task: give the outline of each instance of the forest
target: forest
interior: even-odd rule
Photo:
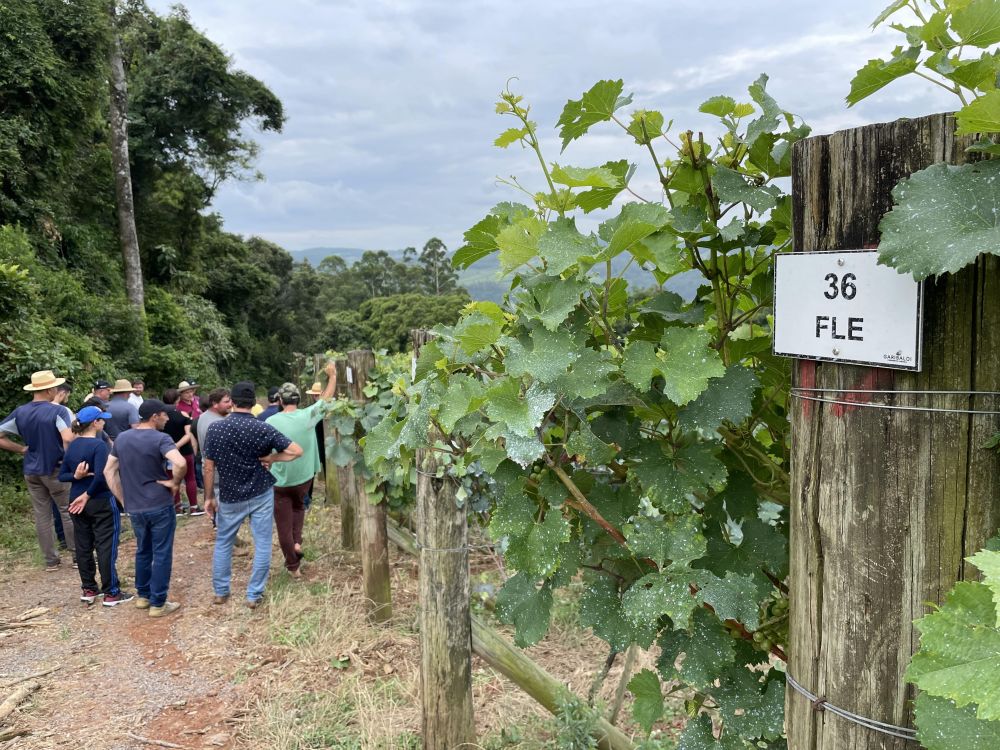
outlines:
[[[193,26],[182,6],[159,15],[140,0],[122,3],[113,19],[104,0],[30,2],[0,2],[0,27],[7,37],[0,63],[0,263],[0,411],[7,413],[19,400],[20,383],[43,362],[75,384],[75,398],[83,397],[94,378],[141,377],[156,391],[185,380],[214,385],[246,377],[267,386],[287,378],[293,354],[365,346],[397,352],[410,327],[455,321],[468,296],[457,285],[442,242],[434,237],[397,259],[375,249],[349,267],[334,256],[314,269],[268,240],[229,233],[211,203],[223,181],[264,179],[255,169],[257,146],[248,133],[281,130],[286,118],[281,102],[264,83],[236,68],[224,51]],[[108,56],[119,40],[128,90],[128,135],[135,214],[145,294],[142,312],[129,304],[119,243],[109,121]]]

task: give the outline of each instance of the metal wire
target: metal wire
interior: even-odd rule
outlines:
[[[933,407],[927,407],[896,405],[869,402],[853,401],[815,397],[802,394],[793,388],[790,394],[796,398],[821,403],[851,407],[873,408],[900,411],[979,415],[1000,415],[1000,411],[994,410],[953,409]],[[879,393],[898,393],[891,391],[879,391]]]
[[[949,395],[967,395],[974,396],[979,395],[1000,396],[1000,391],[949,390],[903,390],[869,389],[823,388],[814,388],[794,386],[790,390],[822,393],[823,392],[850,393],[885,394]]]
[[[796,681],[791,675],[786,673],[786,679],[789,685],[797,692],[809,700],[815,711],[827,711],[844,719],[873,731],[913,742],[917,742],[916,730],[872,719],[858,715],[829,703],[825,698],[821,698],[812,693]]]
[[[415,546],[421,550],[437,552],[446,552],[469,551],[480,549],[493,549],[494,545],[468,545],[456,547],[444,548],[427,547],[415,541]]]

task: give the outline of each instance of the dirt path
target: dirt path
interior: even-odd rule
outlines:
[[[59,670],[40,679],[41,686],[3,726],[30,730],[30,734],[7,742],[5,748],[85,748],[89,750],[147,750],[158,746],[136,738],[159,740],[190,748],[231,748],[253,681],[242,678],[254,668],[243,633],[253,613],[240,605],[237,594],[245,589],[249,558],[234,558],[234,600],[223,607],[213,606],[210,579],[213,532],[207,516],[182,521],[177,530],[170,598],[183,604],[179,612],[160,620],[152,619],[128,602],[112,608],[97,603],[89,606],[79,601],[80,581],[64,552],[62,571],[53,574],[24,566],[0,574],[0,621],[10,620],[32,608],[45,607],[50,610],[39,619],[52,623],[18,630],[0,640],[0,701],[15,689],[3,687],[15,679],[58,666]],[[118,569],[129,591],[133,581],[134,541],[123,542]]]

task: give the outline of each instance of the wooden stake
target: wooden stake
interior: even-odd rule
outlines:
[[[386,526],[387,510],[385,499],[374,503],[370,502],[365,489],[364,479],[355,469],[353,473],[360,527],[363,585],[370,621],[377,623],[388,621],[392,616],[391,593],[388,554],[388,539]],[[350,372],[348,387],[352,398],[355,402],[362,404],[368,400],[363,391],[369,371],[375,366],[374,354],[369,350],[355,350],[348,353],[347,365]]]
[[[442,750],[473,745],[475,740],[472,697],[470,597],[466,507],[456,505],[454,480],[448,477],[437,479],[438,462],[433,450],[418,450],[417,455],[417,481],[416,524],[419,547],[419,583],[421,658],[422,737],[425,749]],[[415,357],[432,335],[421,329],[411,332]],[[444,437],[435,429],[428,436],[429,447]]]

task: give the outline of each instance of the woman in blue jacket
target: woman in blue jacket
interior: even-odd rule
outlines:
[[[112,607],[135,598],[121,591],[116,570],[116,560],[120,529],[120,512],[103,475],[109,451],[106,442],[98,436],[110,414],[95,406],[85,406],[78,414],[71,427],[78,436],[68,447],[61,466],[59,480],[71,483],[69,512],[77,537],[76,558],[82,585],[81,601],[91,604],[103,593],[103,606]],[[95,576],[94,554],[95,549],[102,585],[99,589]]]

